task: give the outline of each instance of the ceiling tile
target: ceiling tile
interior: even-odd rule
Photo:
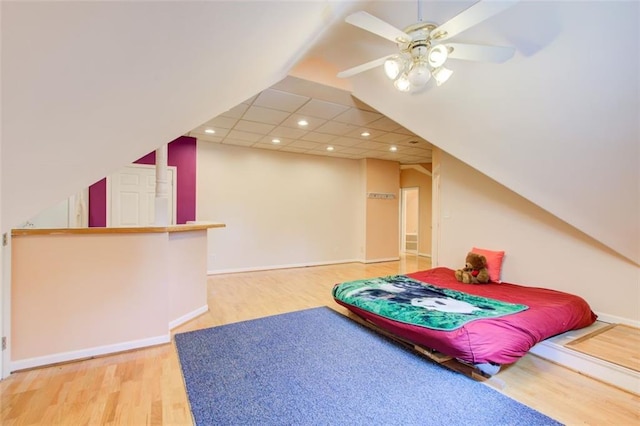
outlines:
[[[230,138],[225,138],[222,142],[222,144],[228,145],[245,146],[249,146],[253,145],[253,142],[245,140],[234,139]]]
[[[332,151],[328,151],[327,152],[326,147],[322,146],[319,147],[308,151],[309,154],[319,155],[326,156],[334,156],[332,157],[340,156],[341,154],[336,148]]]
[[[395,131],[402,128],[402,126],[387,117],[384,116],[367,124],[368,127],[379,130],[384,131]]]
[[[407,156],[405,157],[401,157],[400,160],[403,164],[414,164],[431,163],[432,161],[431,157],[421,157]]]
[[[271,131],[269,135],[281,138],[286,138],[295,140],[300,138],[308,132],[308,131],[297,128],[284,127],[280,126]]]
[[[253,104],[254,105],[289,112],[294,112],[310,100],[310,98],[308,97],[272,89],[267,89],[258,95]]]
[[[223,140],[223,137],[201,133],[195,132],[190,132],[189,135],[195,137],[199,140],[210,142],[219,143]]]
[[[258,95],[255,95],[250,98],[249,98],[242,102],[244,104],[250,105],[254,102]]]
[[[380,130],[372,129],[365,127],[355,127],[345,135],[352,137],[361,139],[370,140],[375,139],[376,137],[384,135],[386,132]],[[362,132],[368,132],[370,136],[362,136]]]
[[[305,148],[301,148],[295,147],[291,145],[290,145],[283,147],[280,151],[280,152],[284,151],[288,152],[301,153],[305,153],[309,151],[309,150]]]
[[[247,104],[242,103],[238,105],[221,114],[221,115],[225,117],[229,117],[238,119],[242,117],[249,107]]]
[[[397,144],[411,139],[412,137],[404,134],[396,133],[385,133],[374,138],[376,141],[380,142]]]
[[[363,141],[362,139],[358,139],[345,137],[338,137],[331,142],[334,144],[344,146],[354,146],[367,141]]]
[[[298,114],[325,119],[331,119],[344,112],[350,107],[346,106],[314,99],[312,99],[297,111]]]
[[[252,148],[257,148],[271,150],[281,150],[282,148],[282,146],[270,143],[257,143],[253,145],[252,144]]]
[[[210,127],[216,129],[224,128],[225,129],[231,129],[235,125],[238,120],[237,118],[228,117],[224,116],[218,116],[208,121],[201,126],[204,127]]]
[[[262,123],[278,125],[290,115],[286,112],[257,106],[252,106],[247,109],[247,111],[243,114],[242,118],[248,120]]]
[[[316,142],[322,143],[326,143],[330,142],[335,139],[337,138],[335,137],[337,136],[324,133],[310,132],[308,132],[302,136],[301,139]]]
[[[313,149],[319,146],[321,146],[321,144],[315,142],[307,141],[297,140],[288,145],[287,144],[287,148],[294,147],[292,148],[297,148],[309,150]]]
[[[294,128],[302,129],[306,131],[312,131],[316,129],[326,123],[326,120],[318,118],[310,117],[302,115],[295,113],[284,120],[280,125],[283,126]],[[309,123],[305,126],[299,126],[298,121],[303,119]]]
[[[419,148],[416,148],[402,147],[402,153],[406,155],[423,156],[430,156],[431,154],[431,150]]]
[[[396,153],[390,152],[386,151],[388,152],[380,152],[376,154],[376,158],[388,160],[399,161],[399,157],[401,157]]]
[[[236,130],[231,130],[228,135],[224,142],[226,142],[226,139],[233,139],[251,142],[254,143],[259,141],[262,136],[258,134],[254,133],[245,132]]]
[[[333,120],[344,123],[349,123],[353,125],[362,126],[374,121],[383,117],[381,113],[366,111],[355,108],[350,108],[333,119]]]
[[[361,154],[368,152],[368,150],[361,148],[345,147],[341,147],[340,150],[341,153],[354,155]]]
[[[415,137],[417,137],[414,133],[405,128],[401,127],[397,129],[396,128],[395,132],[404,134],[409,135]]]
[[[264,144],[271,144],[275,146],[285,146],[290,144],[294,139],[279,137],[276,138],[275,136],[268,135],[263,137],[259,140],[259,143]],[[276,144],[272,142],[274,138],[275,138],[281,141],[277,144]]]
[[[234,127],[234,130],[237,130],[254,133],[258,133],[262,135],[268,133],[273,130],[277,126],[270,124],[261,123],[245,120],[239,120]]]
[[[421,148],[426,149],[433,149],[433,145],[430,144],[422,139],[409,137],[407,140],[398,142],[397,144],[409,147]]]
[[[211,127],[207,126],[202,126],[193,130],[193,133],[196,133],[204,135],[208,137],[219,137],[223,138],[227,135],[229,130],[227,129],[215,129],[214,128],[215,132],[214,134],[206,133],[205,130]]]
[[[364,148],[372,150],[385,151],[389,150],[390,144],[381,143],[379,142],[369,141],[365,141],[353,146],[359,148]]]
[[[316,132],[326,133],[339,136],[345,135],[353,130],[353,129],[357,127],[349,124],[332,121],[329,121],[315,129]]]

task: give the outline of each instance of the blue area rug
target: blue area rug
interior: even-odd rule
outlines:
[[[412,352],[326,307],[321,307],[185,333],[177,334],[175,339],[194,421],[198,425],[478,425],[558,425],[556,421],[474,380],[436,364]]]

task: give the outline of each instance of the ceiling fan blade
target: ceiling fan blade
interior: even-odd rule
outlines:
[[[385,62],[386,59],[394,55],[388,55],[374,60],[351,68],[340,72],[337,75],[337,77],[342,78],[347,78],[359,73],[363,72],[381,65]]]
[[[448,58],[475,61],[484,61],[489,62],[502,63],[512,58],[516,49],[513,47],[493,46],[453,43],[446,43],[445,45],[449,51]]]
[[[437,27],[430,33],[430,37],[435,40],[440,41],[448,39],[511,7],[521,0],[501,0],[497,1],[491,0],[481,0],[443,24]]]
[[[348,23],[373,33],[396,43],[408,42],[411,41],[411,37],[407,34],[384,21],[364,11],[359,11],[347,16],[345,20]]]

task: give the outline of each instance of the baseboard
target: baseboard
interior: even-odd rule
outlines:
[[[343,260],[338,260],[318,262],[301,263],[297,264],[273,265],[269,265],[256,267],[223,269],[219,270],[208,270],[206,275],[212,275],[236,273],[270,270],[298,268],[316,266],[332,265],[337,264],[363,262],[358,259],[341,259]]]
[[[169,323],[169,328],[170,330],[183,324],[198,316],[208,312],[209,308],[207,304],[201,307],[178,318],[170,322]]]
[[[10,362],[10,371],[12,372],[37,367],[65,362],[79,360],[104,355],[166,343],[170,342],[170,334],[158,336],[132,341],[84,349],[75,351],[60,353]]]
[[[539,343],[530,349],[530,353],[558,364],[579,372],[584,375],[588,376],[635,394],[640,394],[640,373],[634,371],[567,348],[549,341],[544,341]]]
[[[367,264],[374,263],[388,262],[392,261],[396,261],[400,260],[400,257],[393,257],[389,258],[370,259],[366,259],[360,262]]]
[[[598,317],[598,321],[614,324],[623,324],[635,327],[640,329],[640,321],[630,319],[604,313],[599,312],[595,312]]]

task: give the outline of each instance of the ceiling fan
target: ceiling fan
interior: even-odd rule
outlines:
[[[481,0],[441,25],[422,21],[420,0],[418,0],[418,22],[400,30],[388,23],[364,11],[356,12],[346,17],[345,22],[397,43],[400,52],[382,57],[340,72],[336,76],[346,78],[384,64],[385,73],[397,89],[404,92],[423,88],[433,76],[438,86],[447,81],[454,71],[443,66],[448,59],[454,59],[502,63],[514,56],[515,48],[511,47],[480,45],[445,42],[447,40],[512,6],[520,0]]]

